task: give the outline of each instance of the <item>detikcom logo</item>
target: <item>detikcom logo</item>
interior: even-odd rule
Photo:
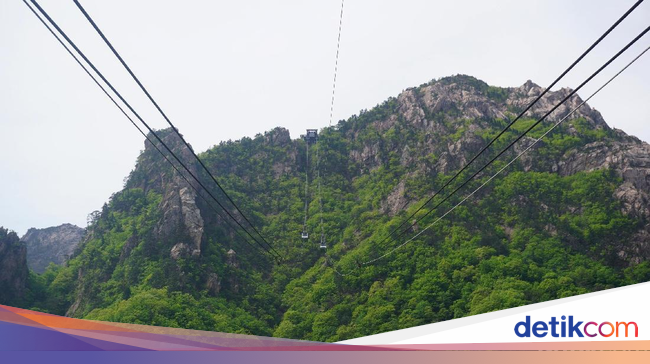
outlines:
[[[548,323],[543,321],[537,321],[531,324],[531,317],[527,315],[525,320],[517,323],[514,328],[515,334],[519,337],[531,337],[531,333],[536,337],[545,337],[550,333],[551,337],[569,337],[595,337],[599,335],[603,337],[610,337],[615,335],[615,337],[633,335],[638,338],[638,325],[634,322],[622,322],[616,321],[615,324],[607,321],[600,323],[591,321],[582,325],[583,321],[574,322],[574,318],[571,314],[566,322],[566,316],[561,316],[561,321],[557,321],[556,317],[552,317]]]

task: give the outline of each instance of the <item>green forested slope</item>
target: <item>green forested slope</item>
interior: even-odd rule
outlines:
[[[200,155],[224,187],[286,260],[279,265],[242,242],[201,198],[197,198],[150,146],[143,152],[123,191],[117,192],[95,217],[87,236],[65,267],[51,266],[43,275],[33,276],[31,308],[93,319],[329,341],[336,341],[650,280],[650,271],[644,237],[638,233],[647,225],[646,216],[627,209],[617,194],[628,178],[614,162],[601,168],[569,169],[570,161],[596,142],[607,148],[631,145],[644,149],[647,145],[608,127],[591,108],[577,115],[474,198],[405,246],[376,263],[359,267],[358,262],[376,258],[414,235],[463,197],[452,198],[397,241],[383,239],[420,205],[491,138],[536,90],[534,84],[502,90],[467,76],[456,76],[424,84],[322,131],[310,155],[319,152],[324,226],[329,249],[319,250],[320,222],[315,160],[306,168],[304,140],[292,139],[281,127],[255,137],[221,143]],[[301,240],[305,171],[310,175],[309,241]],[[503,147],[534,120],[536,109],[494,146]],[[161,133],[179,152],[181,147],[168,129]],[[545,121],[531,136],[538,136],[551,125]],[[549,103],[562,95],[562,89],[546,98]],[[502,160],[486,171],[493,172],[506,162]],[[647,193],[642,186],[633,186],[639,194]],[[485,173],[470,188],[488,178]]]

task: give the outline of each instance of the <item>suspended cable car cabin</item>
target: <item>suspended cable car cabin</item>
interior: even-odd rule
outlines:
[[[307,129],[305,134],[304,137],[308,145],[314,144],[317,141],[318,137],[318,133],[317,129]]]

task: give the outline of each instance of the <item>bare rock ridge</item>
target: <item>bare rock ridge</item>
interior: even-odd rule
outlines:
[[[427,139],[414,144],[410,141],[390,146],[383,145],[378,141],[363,144],[361,148],[350,150],[350,158],[371,171],[379,167],[383,161],[381,156],[393,152],[400,153],[404,164],[416,163],[414,165],[422,170],[432,167],[417,161],[413,153],[406,153],[405,147],[438,156],[437,165],[432,168],[439,173],[447,173],[460,167],[486,144],[480,133],[495,129],[494,120],[509,120],[517,113],[522,110],[543,92],[543,88],[529,81],[519,87],[503,88],[493,87],[471,76],[458,75],[431,82],[418,87],[407,89],[388,102],[394,104],[390,113],[373,122],[372,126],[379,133],[384,133],[396,126],[410,127],[427,133]],[[549,92],[536,103],[523,117],[527,118],[537,118],[549,111],[573,90],[566,88]],[[585,103],[571,118],[584,118],[588,126],[596,130],[611,130],[598,112]],[[547,117],[542,125],[546,125],[558,121],[583,101],[578,95],[574,95]],[[353,140],[358,139],[361,130],[355,128],[346,136]]]
[[[322,139],[336,142],[321,167],[350,185],[382,168],[394,170],[395,176],[379,194],[387,194],[375,207],[388,216],[394,216],[411,204],[424,198],[437,178],[446,177],[460,168],[482,148],[490,138],[542,92],[543,88],[529,81],[518,87],[505,88],[493,87],[472,77],[460,75],[436,80],[418,87],[408,89],[377,107],[341,122],[335,127],[321,132]],[[222,221],[196,193],[194,182],[185,170],[188,181],[180,177],[148,141],[125,185],[125,189],[115,195],[133,193],[141,200],[154,201],[146,212],[131,211],[133,206],[116,204],[117,198],[102,213],[107,224],[111,213],[146,215],[147,226],[128,229],[129,233],[120,236],[119,256],[111,264],[141,260],[143,255],[161,260],[161,270],[146,276],[180,290],[205,290],[212,296],[231,295],[246,291],[246,280],[237,278],[250,262],[244,250],[235,252],[229,245],[231,229],[218,229]],[[625,242],[617,253],[625,262],[633,264],[650,258],[650,145],[607,125],[598,111],[585,105],[557,131],[578,142],[561,147],[554,155],[541,155],[552,147],[551,140],[544,140],[514,166],[515,170],[558,173],[563,176],[600,169],[611,169],[622,180],[613,195],[621,202],[622,212],[640,221],[631,242]],[[253,138],[224,142],[221,148],[206,152],[205,161],[216,175],[237,186],[250,186],[249,197],[268,194],[268,186],[281,186],[280,194],[301,191],[304,173],[309,171],[304,154],[304,141],[291,139],[288,129],[276,128]],[[98,305],[99,282],[110,281],[112,270],[86,263],[75,266],[73,298],[66,307],[68,316],[80,317]],[[197,177],[210,182],[180,139],[170,128],[157,133]],[[570,93],[570,88],[547,93],[526,115],[521,123],[528,123],[547,112]],[[271,196],[250,203],[259,217],[292,213],[290,204],[276,204]],[[543,122],[540,127],[546,127],[563,117],[583,101],[575,94]],[[509,159],[531,143],[532,137],[525,137],[503,156],[503,160]],[[301,182],[288,184],[291,191],[274,182],[284,178]],[[92,235],[102,236],[101,226],[94,231],[90,227],[86,240],[93,242]],[[520,131],[517,124],[504,138],[512,140]],[[499,144],[484,157],[492,157],[503,147]],[[270,173],[257,175],[250,171],[263,169]],[[191,266],[206,268],[196,275]],[[264,166],[258,169],[247,168],[249,163]],[[217,254],[210,251],[223,249],[217,265]],[[482,165],[489,159],[478,159],[475,165]],[[130,284],[142,278],[134,274]],[[215,188],[211,191],[225,201]],[[96,245],[103,241],[99,238],[94,238]],[[132,293],[125,289],[124,297]],[[164,147],[157,145],[168,156]]]
[[[390,168],[389,162],[395,155],[407,174],[381,204],[382,211],[391,217],[423,196],[412,194],[405,182],[409,178],[421,173],[431,178],[452,173],[460,168],[486,145],[487,140],[539,96],[545,89],[529,80],[519,87],[494,87],[471,76],[457,75],[429,82],[418,87],[410,88],[367,112],[373,116],[360,123],[361,115],[339,122],[336,128],[340,130],[344,139],[352,142],[354,146],[348,149],[346,162],[359,167],[356,176],[374,171],[381,167]],[[612,169],[623,181],[614,194],[622,203],[622,213],[640,219],[642,225],[632,242],[619,254],[631,263],[650,258],[650,145],[609,126],[598,111],[584,103],[563,125],[563,129],[555,131],[584,141],[586,132],[596,135],[591,142],[550,158],[540,157],[547,145],[544,139],[529,153],[524,155],[519,162],[525,171],[553,172],[565,176],[584,171]],[[200,214],[180,213],[186,205],[188,212],[196,211],[192,205],[193,195],[182,199],[175,191],[164,201],[171,201],[166,210],[177,221],[186,221],[182,224],[195,237],[175,247],[171,256],[177,257],[183,254],[200,254],[196,247],[202,228]],[[290,139],[289,132],[283,128],[276,128],[264,134],[262,141],[269,145],[294,144],[286,156],[269,166],[276,178],[284,174],[296,173],[302,166],[298,142]],[[544,115],[573,91],[569,87],[547,92],[525,115],[522,122],[530,121]],[[548,127],[563,118],[584,100],[576,93],[548,116],[538,128]],[[533,138],[527,135],[500,159],[509,160],[533,142]],[[219,166],[224,172],[238,174],[245,180],[251,177],[234,165],[224,164]],[[475,165],[484,164],[500,146],[480,158]],[[401,129],[401,137],[390,140],[385,135]],[[409,129],[415,134],[425,134],[423,139],[409,138]],[[270,156],[254,155],[256,159],[267,160]],[[181,189],[184,183],[174,182]]]
[[[167,250],[170,258],[177,261],[181,258],[191,257],[196,258],[200,256],[204,232],[204,220],[197,202],[198,198],[194,189],[190,183],[178,175],[151,143],[145,140],[145,149],[138,158],[135,169],[131,173],[126,185],[127,189],[139,188],[145,193],[154,191],[163,197],[159,205],[160,219],[153,229],[153,234],[159,246]],[[185,147],[180,138],[170,129],[165,129],[156,132],[163,141],[185,164],[194,175],[198,175],[198,169],[189,150]],[[79,311],[83,311],[91,297],[85,292],[83,281],[86,273],[81,268],[78,273],[79,287],[74,301],[66,313],[66,316],[75,316]],[[140,239],[136,233],[128,238],[122,249],[120,256],[121,261],[127,259]],[[218,291],[218,283],[216,279],[209,288]],[[174,161],[192,183],[195,183],[183,168]],[[155,141],[159,149],[165,151],[164,146],[157,141]],[[150,134],[150,139],[155,139]],[[94,232],[89,231],[89,236]]]
[[[30,269],[37,273],[43,273],[48,265],[52,263],[59,265],[63,265],[72,254],[85,235],[85,229],[79,227],[71,224],[63,224],[59,226],[41,229],[31,228],[27,232],[21,239],[26,244],[27,250],[27,263]]]
[[[422,171],[431,176],[451,173],[461,167],[486,144],[485,133],[495,130],[494,120],[510,120],[543,92],[543,88],[529,80],[519,87],[501,88],[491,86],[471,76],[457,75],[436,80],[418,87],[408,89],[379,107],[389,111],[379,115],[369,126],[383,134],[396,127],[417,129],[426,131],[426,139],[419,141],[409,140],[387,145],[381,138],[363,139],[364,127],[347,128],[347,138],[361,141],[359,147],[350,151],[349,158],[370,172],[384,165],[391,154],[401,155],[401,164],[409,170],[411,175]],[[642,226],[629,246],[631,250],[619,253],[633,263],[650,258],[650,145],[619,130],[610,128],[598,111],[585,104],[576,111],[564,125],[569,136],[584,137],[574,124],[572,120],[583,120],[585,129],[591,132],[602,131],[606,137],[598,138],[586,145],[570,150],[549,163],[542,163],[543,158],[536,157],[535,150],[523,156],[520,161],[525,170],[556,172],[564,176],[583,171],[591,171],[601,169],[612,169],[623,181],[614,194],[622,202],[624,214],[641,219]],[[568,87],[546,93],[523,117],[530,119],[541,117],[572,92]],[[409,200],[408,191],[401,182],[382,204],[384,212],[392,216],[416,199]],[[547,117],[540,126],[547,127],[565,116],[583,101],[576,93]],[[501,158],[509,159],[530,144],[533,139],[526,136]],[[534,149],[544,148],[546,142],[542,141]],[[422,158],[428,155],[432,158]]]
[[[162,218],[155,228],[154,233],[161,240],[175,239],[170,250],[170,255],[174,260],[186,255],[196,256],[200,255],[204,229],[204,221],[197,203],[197,196],[195,190],[198,186],[180,165],[176,165],[187,177],[188,182],[177,174],[160,155],[150,142],[146,142],[144,151],[139,158],[137,165],[129,180],[129,187],[136,187],[141,188],[146,192],[151,189],[161,194],[163,198],[160,207],[162,214]],[[163,141],[184,162],[193,175],[198,176],[198,169],[191,153],[184,145],[181,139],[170,129],[166,129],[157,132]],[[165,150],[163,146],[157,142],[158,149]]]

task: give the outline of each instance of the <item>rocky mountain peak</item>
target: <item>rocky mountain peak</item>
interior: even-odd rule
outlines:
[[[538,85],[531,80],[527,80],[524,84],[514,89],[516,93],[520,95],[533,96],[537,96],[543,92],[543,88]]]
[[[181,177],[160,154],[150,142],[145,141],[145,148],[139,159],[135,169],[128,183],[145,191],[151,189],[163,195],[160,207],[162,217],[154,230],[154,234],[164,241],[171,237],[185,237],[179,241],[173,241],[170,255],[174,260],[186,255],[196,256],[200,254],[204,223],[200,210],[197,204],[197,196],[195,190],[198,186],[187,171],[185,171],[156,139],[153,135],[149,133],[149,138],[173,162],[186,178]],[[162,140],[185,164],[194,176],[199,176],[198,164],[179,136],[170,128],[157,131],[157,133]]]
[[[416,237],[436,216],[417,221],[404,219],[448,180],[543,89],[531,81],[512,88],[495,87],[470,76],[459,75],[440,79],[405,91],[322,132],[308,163],[303,139],[291,140],[287,129],[279,128],[235,141],[222,142],[199,156],[284,259],[282,267],[273,267],[270,256],[259,252],[254,243],[248,244],[212,210],[148,143],[123,191],[116,193],[97,217],[78,253],[47,289],[56,293],[42,303],[49,312],[100,320],[137,322],[221,331],[243,329],[262,334],[304,339],[337,341],[389,328],[393,329],[501,309],[648,280],[647,264],[636,264],[650,259],[650,202],[650,145],[608,127],[597,111],[586,106],[442,222]],[[444,192],[445,196],[529,126],[572,91],[565,88],[547,93],[533,109]],[[415,224],[403,239],[415,238],[400,251],[358,271],[363,276],[338,277],[329,267],[358,270],[358,261],[375,258],[400,242],[379,243],[391,229],[404,221]],[[484,180],[583,100],[576,96],[477,177]],[[190,152],[170,130],[160,130],[162,138],[214,192],[216,187],[194,162]],[[330,260],[325,260],[317,242],[321,231],[325,233]],[[477,179],[447,202],[451,206],[481,182]],[[309,239],[301,239],[306,201]]]
[[[166,160],[161,156],[156,147],[162,151],[167,157],[171,161],[176,165],[178,169],[186,173],[174,158],[169,153],[163,145],[149,132],[148,137],[155,145],[146,140],[144,143],[144,150],[138,158],[135,169],[131,173],[126,184],[126,188],[142,188],[145,192],[151,189],[160,192],[164,189],[164,185],[174,179],[180,179],[176,173]],[[173,151],[180,160],[184,161],[185,164],[195,175],[197,170],[191,151],[187,149],[181,139],[171,128],[156,131],[156,133],[169,149]],[[191,181],[191,176],[187,178]]]
[[[159,249],[166,251],[166,256],[177,262],[180,258],[200,256],[204,230],[204,220],[200,209],[197,204],[197,196],[193,186],[195,182],[192,178],[167,151],[163,145],[150,133],[149,138],[186,177],[187,181],[176,172],[147,139],[144,143],[144,150],[138,158],[135,169],[131,172],[125,185],[125,190],[140,189],[147,195],[150,191],[162,197],[158,207],[159,217],[152,230],[152,234]],[[199,175],[198,164],[181,139],[171,128],[155,131],[161,139],[188,168],[195,177]],[[76,296],[66,315],[73,316],[84,310],[93,297],[82,288],[78,288]],[[141,238],[134,232],[127,240],[120,252],[119,261],[126,261]],[[83,268],[78,271],[78,287],[83,287],[86,283],[85,272]]]
[[[263,134],[266,142],[271,145],[278,146],[284,146],[290,143],[291,141],[290,133],[288,129],[281,127],[277,127]]]
[[[64,264],[72,254],[85,235],[85,229],[68,223],[52,227],[42,229],[30,228],[21,239],[26,244],[27,250],[27,261],[29,268],[38,273],[42,273],[50,263],[54,263],[58,265]]]
[[[461,167],[487,143],[486,135],[500,129],[542,94],[544,89],[529,79],[522,86],[505,88],[491,86],[471,76],[457,75],[440,79],[404,91],[393,100],[378,106],[362,124],[346,129],[344,124],[340,124],[341,130],[348,130],[347,138],[361,141],[356,149],[350,151],[349,157],[368,171],[374,171],[381,167],[389,168],[391,155],[398,155],[401,166],[410,170],[411,176],[423,172],[431,176],[450,173]],[[547,163],[532,152],[522,158],[520,162],[526,171],[558,172],[565,176],[602,169],[611,169],[624,181],[614,194],[623,204],[623,213],[643,219],[645,225],[628,245],[629,251],[620,254],[637,259],[650,256],[650,213],[648,209],[650,198],[650,145],[617,130],[611,129],[598,111],[587,104],[582,105],[583,99],[575,93],[548,115],[537,129],[546,128],[563,118],[576,108],[576,112],[554,134],[561,133],[587,142],[554,157],[554,161]],[[514,128],[524,122],[542,117],[574,91],[566,87],[548,92],[528,110]],[[384,212],[392,215],[409,205],[408,192],[403,183],[398,183],[382,205]],[[525,137],[502,158],[506,159],[521,151],[533,140],[529,137]],[[395,137],[389,141],[388,135],[398,130],[404,135],[424,133],[424,138],[418,141]],[[545,140],[537,148],[545,148]]]

